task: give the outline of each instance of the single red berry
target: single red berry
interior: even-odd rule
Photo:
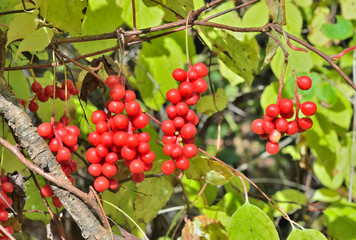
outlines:
[[[187,138],[188,139],[194,137],[196,135],[197,131],[196,127],[192,124],[188,123],[184,125],[181,130],[181,134],[183,138]]]
[[[102,134],[101,133],[100,140],[101,144],[106,145],[104,146],[110,147],[113,143],[113,133],[111,132],[106,132]]]
[[[187,114],[189,110],[189,108],[187,104],[183,102],[181,102],[177,104],[176,107],[176,111],[178,115],[183,116]]]
[[[293,108],[293,103],[290,99],[284,98],[285,99],[281,99],[279,103],[280,112],[282,113],[286,113],[290,112]]]
[[[278,153],[279,151],[279,147],[278,143],[275,143],[268,141],[266,145],[266,151],[269,153],[273,155],[274,154]]]
[[[153,162],[155,160],[155,156],[156,157],[154,152],[152,151],[148,151],[147,153],[143,154],[141,154],[141,159],[144,163],[148,164]]]
[[[122,146],[126,145],[126,142],[128,137],[128,133],[123,131],[119,131],[115,133],[113,139],[115,145],[118,146]]]
[[[147,132],[143,132],[139,134],[139,138],[140,142],[149,142],[150,140],[150,136]]]
[[[95,164],[93,163],[98,163],[100,162],[102,158],[101,157],[97,155],[96,148],[89,148],[86,153],[86,157],[88,161],[89,162]]]
[[[289,119],[293,117],[294,115],[294,109],[293,108],[288,112],[286,113],[280,112],[281,117],[285,119]]]
[[[2,175],[0,179],[1,183],[4,183],[9,181],[8,177],[6,175]]]
[[[185,81],[187,78],[187,74],[185,70],[178,68],[179,69],[175,69],[172,74],[173,78],[178,81]]]
[[[53,131],[53,127],[51,123],[45,122],[43,123],[42,123],[38,126],[37,131],[40,136],[46,138],[50,136],[53,136],[54,132]]]
[[[261,134],[265,133],[263,126],[263,125],[265,121],[261,119],[255,119],[251,124],[251,130],[256,134]]]
[[[197,149],[196,145],[192,144],[185,144],[183,147],[183,154],[186,158],[190,158],[195,156],[197,153],[198,149]]]
[[[14,231],[12,227],[8,225],[2,227],[11,235],[13,235]],[[0,230],[0,232],[4,235],[2,236],[6,238],[0,238],[0,240],[10,240],[10,238],[6,237],[5,232],[4,232]]]
[[[142,110],[139,103],[135,101],[131,101],[131,102],[126,103],[125,108],[127,115],[132,116],[137,116],[141,111],[142,113]]]
[[[197,103],[200,98],[200,94],[198,93],[193,93],[190,97],[186,98],[185,101],[187,105],[192,106],[196,104],[197,104]]]
[[[108,178],[110,178],[116,175],[117,171],[118,170],[116,165],[115,164],[105,163],[102,166],[102,174]]]
[[[72,87],[73,86],[73,82],[71,80],[67,79],[68,80],[64,80],[61,85],[62,85],[63,90],[64,89],[67,82],[67,87],[68,89]]]
[[[98,132],[94,131],[95,132],[91,132],[88,137],[88,141],[95,146],[98,146],[101,142],[100,138],[100,134]]]
[[[176,107],[175,105],[169,105],[166,109],[166,111],[168,118],[172,120],[173,119],[177,116]]]
[[[69,160],[71,156],[71,154],[68,148],[66,147],[60,147],[58,150],[57,154],[57,158],[58,162],[65,162]]]
[[[31,112],[37,112],[39,107],[37,103],[33,101],[31,101],[28,107]]]
[[[203,79],[201,78],[199,78],[193,82],[194,90],[199,93],[202,93],[206,91],[208,87],[208,86],[207,82]]]
[[[132,148],[125,145],[125,146],[122,147],[121,151],[121,155],[124,159],[128,160],[132,160],[135,159],[137,152],[136,148]]]
[[[107,117],[107,115],[104,111],[100,110],[97,110],[93,112],[91,116],[91,121],[95,124],[96,124],[100,121],[106,121]]]
[[[60,119],[59,121],[64,124],[64,126],[68,125],[70,120],[68,116],[67,115],[63,115]]]
[[[303,114],[307,116],[311,116],[315,114],[317,110],[317,107],[315,103],[310,101],[306,101],[308,102],[304,102],[301,106],[301,110]]]
[[[180,157],[181,155],[182,157],[183,152],[182,147],[178,146],[180,145],[175,145],[172,149],[170,156],[174,159],[176,159]]]
[[[2,209],[0,209],[0,220],[1,222],[9,220],[8,219],[8,214],[6,210]]]
[[[139,143],[139,139],[137,135],[138,134],[129,134],[127,138],[126,145],[130,147],[137,147],[140,142]]]
[[[185,122],[184,118],[179,116],[178,116],[173,119],[174,125],[176,129],[179,129],[184,126]]]
[[[118,85],[114,85],[111,89],[110,88],[109,95],[111,99],[119,101],[120,100],[124,98],[125,94],[125,88],[123,86],[116,84]]]
[[[125,98],[126,102],[134,101],[136,99],[136,95],[133,91],[129,90],[126,90],[125,94]]]
[[[304,117],[298,120],[298,125],[301,129],[306,130],[310,129],[313,125],[313,123],[312,119],[311,119],[308,117]]]
[[[113,117],[113,122],[116,128],[121,129],[126,129],[128,125],[129,121],[127,117],[125,115],[121,114],[118,114]]]
[[[269,141],[274,143],[278,143],[281,137],[282,137],[281,132],[280,132],[276,129],[275,129],[270,133],[268,135],[268,139]]]
[[[136,160],[132,160],[129,166],[130,172],[135,173],[135,174],[140,173],[144,171],[144,165],[142,161],[138,159],[134,159]]]
[[[88,170],[89,174],[95,177],[97,177],[101,175],[102,171],[102,165],[99,163],[94,163],[96,164],[91,164],[88,168]]]
[[[94,189],[95,187],[96,191],[101,192],[106,191],[104,190],[108,189],[110,184],[108,179],[107,178],[103,176],[100,176],[96,178],[94,182]]]
[[[64,175],[69,176],[71,173],[71,168],[70,170],[69,166],[65,165],[61,165],[62,171],[66,174]]]
[[[74,134],[78,137],[80,136],[80,131],[78,127],[74,125],[69,125],[71,126],[67,126],[66,129]]]
[[[282,118],[277,118],[279,119],[275,120],[274,124],[276,129],[280,131],[280,132],[284,132],[287,131],[288,127],[288,121],[286,119]]]
[[[189,165],[189,161],[186,157],[182,156],[178,158],[176,162],[176,164],[175,162],[177,168],[182,170],[186,170],[188,169],[190,164]]]
[[[108,163],[115,164],[118,160],[119,159],[118,154],[114,152],[110,152],[110,154],[109,152],[105,158],[105,161]]]
[[[146,142],[140,142],[138,146],[137,147],[138,152],[142,154],[147,153],[150,149],[150,145]]]
[[[114,190],[118,188],[119,184],[117,180],[115,179],[109,179],[109,188],[110,190]]]
[[[67,95],[66,96],[66,91],[63,89],[58,89],[57,92],[59,99],[63,101],[70,99],[71,95],[70,92],[67,91]]]
[[[47,85],[44,90],[45,95],[46,95],[51,98],[53,98],[54,90],[54,89],[53,85]]]
[[[167,91],[166,96],[167,100],[173,104],[176,104],[180,102],[182,98],[181,94],[180,94],[179,90],[175,89],[169,89],[171,90]]]
[[[175,170],[175,164],[173,160],[170,160],[163,162],[161,166],[161,170],[164,174],[168,175],[172,174]]]
[[[119,101],[111,100],[108,105],[108,110],[113,113],[120,113],[124,110],[125,106],[123,102]]]
[[[288,124],[288,128],[286,132],[286,134],[290,135],[294,135],[298,130],[298,124],[294,121],[290,121]]]
[[[43,90],[41,92],[37,94],[37,97],[40,102],[47,102],[49,98],[49,96],[47,96]]]
[[[175,133],[176,129],[174,123],[174,121],[170,120],[166,120],[161,124],[161,128],[163,132],[169,135],[173,135]]]
[[[108,87],[111,88],[115,86],[116,85],[120,84],[121,81],[119,77],[114,75],[109,75],[106,80],[105,82]]]
[[[270,117],[274,118],[278,117],[278,116],[280,113],[280,109],[278,105],[274,104],[270,104],[266,109],[266,114]]]
[[[106,146],[102,144],[100,144],[95,148],[96,150],[97,155],[101,158],[103,158],[107,156],[109,152],[109,148]]]
[[[194,70],[192,69],[188,71],[187,75],[190,81],[192,81],[196,80],[199,76],[197,72]]]
[[[144,165],[144,171],[149,171],[153,168],[153,164],[151,163],[143,163]]]
[[[100,134],[102,134],[108,131],[109,129],[109,127],[106,121],[99,121],[96,125],[96,131]]]
[[[31,89],[33,93],[38,94],[42,91],[42,87],[40,83],[36,82],[35,82],[31,85]]]
[[[76,135],[72,133],[68,133],[67,135],[62,138],[63,143],[69,147],[71,147],[77,144],[78,139]]]
[[[163,150],[164,154],[168,155],[169,156],[171,155],[172,151],[175,147],[176,146],[172,143],[168,143],[164,145]]]
[[[141,113],[135,117],[133,121],[133,125],[138,128],[141,129],[143,128],[148,124],[149,120],[146,114],[145,113]]]
[[[193,65],[192,69],[197,72],[198,76],[199,77],[201,78],[206,76],[208,73],[208,69],[206,65],[202,63],[197,63]]]
[[[191,96],[194,92],[194,87],[192,83],[187,81],[183,82],[179,85],[179,91],[180,95],[187,98]]]
[[[7,193],[9,193],[13,192],[13,190],[14,188],[12,183],[10,182],[5,182],[1,184],[1,188]]]
[[[262,125],[264,132],[265,133],[267,134],[271,132],[275,129],[275,125],[271,122],[269,121],[263,121]]]
[[[72,86],[70,89],[70,94],[74,96],[78,95],[78,94],[77,90],[75,86]],[[53,97],[53,94],[52,95]]]
[[[312,84],[312,83],[311,79],[307,76],[302,76],[297,79],[297,81],[298,87],[302,90],[306,90],[310,89],[310,88]]]
[[[133,181],[137,183],[138,183],[142,182],[145,178],[145,176],[143,172],[135,174],[132,175],[132,177]]]
[[[166,144],[170,143],[175,144],[177,139],[178,138],[174,135],[170,135],[166,134],[168,135],[164,135],[162,139],[163,143]]]

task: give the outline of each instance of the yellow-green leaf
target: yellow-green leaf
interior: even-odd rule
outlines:
[[[43,27],[33,32],[23,39],[23,40],[20,44],[17,51],[17,55],[20,53],[24,51],[37,51],[44,50],[49,44],[54,34],[52,29],[45,27]]]
[[[15,40],[24,38],[31,33],[35,31],[38,25],[38,20],[34,15],[26,13],[23,13],[18,15],[10,22],[9,26],[9,30],[7,34],[7,41],[6,46],[10,43]]]

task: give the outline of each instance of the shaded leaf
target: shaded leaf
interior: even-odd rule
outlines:
[[[278,234],[272,222],[269,218],[262,210],[246,201],[233,215],[227,230],[229,239],[248,239],[271,240],[279,240]]]
[[[10,43],[15,40],[24,38],[25,37],[36,30],[37,27],[39,22],[37,18],[34,15],[30,14],[20,14],[13,18],[9,25],[9,29],[7,33],[7,41],[6,46]]]
[[[88,72],[87,72],[82,83],[80,93],[80,99],[81,99],[86,102],[89,95],[91,93],[98,88],[101,88],[105,90],[105,85],[95,77],[91,74]],[[95,59],[91,62],[91,66],[93,67],[97,67],[100,64],[101,60],[99,59]]]
[[[308,31],[309,29],[308,36],[308,40],[313,44],[319,46],[324,46],[329,44],[330,43],[330,39],[323,34],[321,30],[322,25],[326,23],[328,19],[328,17],[330,13],[330,9],[327,7],[318,6],[314,11],[313,17],[311,21],[312,22],[308,24]]]
[[[315,191],[311,200],[314,201],[330,202],[334,202],[340,200],[341,196],[336,190],[334,190],[326,188],[320,188]]]
[[[230,181],[233,176],[230,169],[220,163],[209,158],[198,155],[190,159],[190,165],[189,169],[185,171],[186,175],[188,179],[192,179],[198,181],[203,181],[210,184],[215,185],[223,185]]]
[[[353,32],[354,32],[352,23],[350,21],[346,20],[340,16],[336,16],[337,20],[337,23],[333,24],[323,24],[321,28],[321,30],[325,36],[329,37],[331,39],[336,39],[343,40],[353,36]]]
[[[25,37],[22,41],[19,46],[16,54],[18,55],[20,53],[24,51],[40,51],[45,49],[49,44],[54,34],[52,29],[45,27],[43,27],[31,33]]]
[[[297,229],[293,229],[293,230],[289,235],[287,239],[288,240],[327,240],[327,238],[320,232],[316,230],[312,229],[305,229],[301,230]]]
[[[212,96],[214,95],[207,95],[202,97],[199,101],[197,105],[197,111],[205,114],[209,116],[210,116],[215,113],[223,110],[227,107],[227,103],[228,103],[226,95],[224,89],[220,88],[215,92],[214,97]],[[215,105],[214,102],[214,98],[215,100]]]
[[[120,69],[117,63],[109,56],[103,55],[102,60],[104,64],[105,70],[108,75],[118,75]]]
[[[227,239],[227,235],[225,229],[219,221],[209,218],[206,216],[202,215],[194,218],[193,222],[189,219],[186,223],[186,224],[182,230],[182,240],[189,240],[212,239]]]
[[[273,39],[274,38],[269,37],[266,49],[266,54],[262,68],[270,63],[275,55],[279,47],[278,43]],[[272,31],[272,35],[279,40],[280,40],[280,34],[278,34],[274,31]]]

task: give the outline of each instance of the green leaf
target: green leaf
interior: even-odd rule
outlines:
[[[193,1],[189,0],[157,0],[157,2],[162,3],[169,8],[173,10],[180,15],[180,16],[185,17],[188,15],[189,11],[194,9],[194,5]],[[164,20],[168,22],[177,21],[178,19],[176,15],[170,10],[150,0],[143,0],[144,3],[148,6],[157,6],[163,10],[164,12]]]
[[[280,4],[281,1],[279,0],[266,0],[267,5],[270,10],[272,17],[274,22],[278,22],[278,23],[283,25],[283,16],[285,16],[285,13],[282,8]]]
[[[219,87],[215,93],[213,98],[213,95],[207,95],[202,97],[199,101],[197,105],[197,111],[205,114],[209,116],[217,112],[222,111],[227,107],[227,103],[228,103],[226,95],[224,89],[220,88]],[[214,100],[215,98],[215,102],[214,104]]]
[[[252,5],[252,6],[247,9],[242,18],[242,27],[251,27],[262,26],[269,22],[269,12],[265,1],[261,1]],[[253,33],[253,35],[257,35],[259,33]],[[258,16],[258,18],[255,17]]]
[[[311,200],[314,201],[331,202],[335,202],[339,200],[340,200],[341,196],[336,190],[334,190],[326,188],[322,188],[315,191]]]
[[[82,21],[84,17],[83,11],[87,6],[87,1],[85,0],[80,1],[66,0],[52,0],[50,1],[42,1],[42,4],[40,10],[42,16],[46,16],[46,20],[52,23],[56,27],[64,30],[72,34],[80,34],[81,31]],[[48,5],[46,9],[47,3]]]
[[[230,223],[227,230],[229,239],[248,239],[271,240],[279,240],[278,234],[275,228],[273,222],[269,218],[262,210],[248,202],[247,202],[239,208],[233,215]]]
[[[161,178],[146,178],[143,182],[138,184],[137,191],[141,194],[137,194],[134,202],[135,214],[136,218],[141,222],[148,223],[152,221],[157,215],[159,210],[164,207],[171,196],[173,192],[173,185],[172,180],[174,179],[170,176],[164,176]],[[152,174],[161,172],[160,167],[163,161],[154,161],[154,168],[148,173]]]
[[[356,19],[355,13],[356,11],[356,0],[340,0],[342,16],[346,19],[351,20]]]
[[[222,76],[228,80],[232,86],[238,85],[240,83],[244,82],[244,79],[240,76],[235,73],[229,68],[219,59],[218,58],[219,68],[220,72]]]
[[[330,43],[330,39],[323,34],[321,30],[322,25],[326,23],[328,19],[328,17],[330,13],[330,9],[327,7],[318,6],[314,11],[313,17],[311,21],[308,25],[308,29],[309,31],[308,36],[308,40],[313,44],[319,46],[326,46]]]
[[[328,229],[327,230],[328,234],[332,236],[337,239],[347,240],[351,240],[355,239],[356,233],[356,203],[338,203],[332,205],[324,211],[324,223]]]
[[[273,39],[274,38],[269,37],[266,49],[266,54],[262,68],[270,63],[277,52],[277,51],[279,47],[278,43]],[[278,39],[280,40],[280,34],[279,34],[274,31],[272,31],[272,35]]]
[[[320,232],[316,230],[312,229],[305,229],[301,230],[297,229],[293,229],[293,230],[289,235],[287,239],[288,240],[327,240],[327,238]]]
[[[302,29],[303,25],[303,18],[301,13],[298,7],[293,3],[295,1],[286,1],[285,4],[285,11],[286,21],[286,25],[284,29],[287,32],[297,36],[301,36]],[[291,52],[298,52],[296,51],[288,51]],[[294,66],[294,61],[293,64]]]
[[[182,239],[227,239],[227,235],[225,229],[220,222],[203,215],[202,216],[198,216],[194,218],[193,222],[190,220],[188,220],[185,226],[182,231]]]
[[[294,189],[287,189],[276,192],[273,196],[273,199],[276,200],[276,205],[281,208],[287,213],[291,213],[297,210],[302,208],[302,205],[306,205],[307,203],[307,199],[304,194]],[[275,217],[280,216],[282,216],[282,213],[276,210],[275,209],[274,215]]]
[[[259,61],[259,56],[254,46],[249,43],[236,39],[233,35],[227,32],[220,30],[203,27],[198,29],[202,32],[201,36],[208,46],[228,68],[236,74],[240,76],[250,85],[256,75]]]
[[[190,159],[190,165],[189,169],[185,171],[186,175],[188,179],[192,179],[198,181],[203,181],[209,184],[216,185],[223,185],[230,181],[233,176],[230,169],[218,162],[214,161],[209,158],[198,155]]]
[[[54,34],[52,29],[45,27],[43,27],[30,34],[23,39],[19,46],[16,54],[18,55],[20,53],[24,51],[40,51],[45,49],[49,44]]]
[[[7,41],[6,46],[10,43],[15,40],[24,38],[31,33],[35,31],[37,27],[39,22],[37,18],[34,15],[30,14],[24,13],[18,15],[11,21],[9,25],[9,29],[7,35]]]
[[[136,25],[138,29],[146,28],[155,26],[159,25],[162,21],[162,17],[164,13],[162,9],[159,7],[148,7],[142,2],[144,1],[139,1],[135,0],[136,18]],[[117,5],[123,9],[121,13],[121,17],[127,25],[131,28],[133,28],[133,18],[132,1],[130,0],[120,0]]]
[[[114,0],[102,1],[89,0],[88,5],[84,19],[81,28],[81,35],[89,35],[106,33],[114,31],[124,23],[121,16],[123,9],[118,6]],[[93,52],[93,48],[99,50],[109,48],[115,46],[118,42],[114,39],[110,39],[106,40],[94,41],[78,43],[74,43],[74,45],[78,50],[81,54],[85,54]],[[94,56],[89,59],[95,58]]]
[[[335,24],[323,24],[321,28],[321,30],[325,36],[329,37],[330,39],[334,39],[343,40],[353,36],[353,32],[354,32],[352,23],[350,21],[346,20],[340,16],[336,16],[337,20],[337,23]]]

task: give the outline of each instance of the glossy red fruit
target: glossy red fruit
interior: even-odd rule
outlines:
[[[163,162],[161,166],[161,170],[164,174],[168,175],[172,174],[175,170],[175,164],[173,160],[170,160]]]
[[[57,196],[54,196],[52,199],[52,203],[54,206],[54,207],[58,208],[62,207],[62,203],[61,202]]]
[[[115,133],[113,139],[115,145],[118,146],[122,146],[126,145],[126,142],[128,137],[128,133],[123,131],[119,131]]]
[[[278,117],[278,116],[280,113],[280,109],[278,105],[274,104],[270,104],[266,109],[266,114],[270,117],[274,118]]]
[[[166,110],[166,111],[168,118],[172,120],[173,119],[177,116],[176,107],[175,105],[171,105],[167,107]]]
[[[297,81],[298,87],[302,90],[306,90],[310,89],[310,88],[312,84],[312,83],[311,79],[307,76],[302,76],[297,79]]]
[[[271,122],[269,121],[263,121],[262,125],[264,132],[265,133],[267,134],[271,132],[275,129],[275,125]]]
[[[313,123],[312,119],[311,119],[308,117],[304,117],[298,120],[298,125],[301,129],[306,130],[310,129],[313,125]]]
[[[192,83],[187,81],[183,82],[179,85],[179,91],[180,95],[187,98],[191,96],[194,92],[194,87]]]
[[[207,82],[203,79],[201,78],[199,78],[193,82],[194,90],[199,93],[202,93],[206,91],[208,87],[208,86]]]
[[[8,219],[8,214],[6,210],[2,209],[0,209],[0,220],[1,222],[9,220]]]
[[[181,102],[177,104],[176,107],[176,111],[178,115],[183,116],[187,114],[189,110],[189,108],[187,104],[183,102]]]
[[[88,168],[88,170],[89,174],[95,177],[97,177],[101,175],[102,171],[102,165],[99,163],[94,163],[96,164],[91,164]]]
[[[197,154],[198,150],[195,144],[185,144],[183,147],[183,154],[186,158],[190,158],[195,156]]]
[[[142,161],[138,159],[136,159],[131,161],[129,166],[130,172],[135,173],[135,174],[140,173],[144,171],[144,165]]]
[[[31,101],[28,107],[31,112],[37,112],[39,107],[37,103],[32,101]]]
[[[176,162],[176,164],[175,162],[177,168],[182,170],[186,170],[188,169],[190,164],[189,165],[189,160],[184,156],[179,157]]]
[[[110,178],[116,175],[117,171],[118,170],[116,165],[114,164],[108,163],[104,163],[102,166],[102,174],[108,178]]]
[[[112,87],[109,92],[109,95],[111,99],[119,101],[120,100],[124,98],[126,91],[125,93],[125,88],[123,86],[119,85],[116,85]]]
[[[124,159],[128,160],[132,160],[135,159],[137,153],[136,148],[132,148],[125,145],[126,146],[122,147],[121,151],[121,155]]]
[[[182,98],[181,94],[180,94],[179,90],[175,89],[170,89],[166,94],[166,96],[167,100],[173,104],[176,104],[180,102]]]
[[[135,117],[133,121],[134,126],[140,129],[144,128],[148,124],[149,120],[146,114],[145,113],[141,113]]]
[[[112,100],[108,105],[108,110],[113,113],[120,113],[124,110],[125,106],[123,102],[119,101]]]
[[[34,82],[31,86],[31,88],[32,92],[37,94],[41,92],[42,91],[42,87],[40,83],[36,82]]]
[[[66,84],[68,89],[72,87],[73,86],[73,82],[71,80],[67,79],[68,80],[64,80],[61,85],[64,90],[65,88],[65,86]]]
[[[256,134],[261,134],[265,133],[263,126],[264,122],[264,120],[260,119],[255,119],[251,124],[251,130]]]
[[[115,179],[109,179],[109,188],[110,190],[114,190],[118,188],[119,186],[119,184],[117,180]]]
[[[138,183],[142,182],[145,178],[145,176],[143,172],[135,174],[132,175],[132,177],[133,181],[137,183]]]
[[[102,134],[101,133],[100,140],[101,144],[106,145],[104,146],[110,147],[113,143],[113,133],[111,132],[106,132]]]
[[[136,98],[136,94],[131,90],[126,90],[125,94],[125,98],[126,102],[134,101]]]
[[[206,76],[208,73],[208,69],[206,65],[202,63],[197,63],[193,65],[192,69],[197,72],[198,76],[199,77],[201,78]]]
[[[1,184],[1,188],[7,193],[9,193],[13,192],[14,188],[12,183],[10,182],[5,182]]]
[[[53,195],[53,191],[50,185],[47,184],[45,185],[41,188],[41,194],[45,197],[52,197]]]
[[[59,89],[58,91],[57,89],[57,93],[60,100],[61,99],[63,101],[70,99],[71,95],[70,92],[67,91],[67,95],[66,96],[66,91],[63,89]]]
[[[281,137],[282,137],[281,132],[280,132],[276,129],[274,130],[270,133],[269,132],[268,139],[269,141],[274,143],[278,143]]]
[[[148,151],[147,153],[143,154],[141,154],[141,159],[144,163],[148,164],[153,162],[155,160],[155,156],[156,157],[154,152],[152,151]]]
[[[69,147],[71,147],[77,144],[78,139],[76,135],[72,133],[69,133],[62,138],[63,143]]]
[[[92,148],[94,147],[90,148],[89,148],[86,153],[86,158],[88,161],[89,162],[95,164],[93,163],[98,163],[100,162],[102,158],[101,157],[97,155],[96,150],[96,148]]]
[[[279,151],[279,147],[278,143],[275,143],[268,141],[266,145],[266,151],[269,153],[273,155],[274,154],[278,153]]]
[[[44,90],[45,95],[46,95],[51,98],[53,98],[54,90],[54,89],[53,85],[47,85]]]
[[[137,134],[129,134],[127,138],[126,145],[130,147],[134,147],[138,146],[139,142],[140,144]]]
[[[131,116],[135,116],[139,114],[141,112],[142,112],[141,108],[139,103],[135,101],[131,101],[131,102],[126,103],[125,108],[127,115]]]
[[[71,154],[68,148],[66,147],[60,147],[58,150],[57,154],[57,158],[58,162],[65,162],[69,160],[71,156]]]
[[[8,225],[7,226],[3,226],[4,229],[11,235],[13,235],[14,231],[12,227]],[[6,240],[11,238],[6,237],[5,236],[6,236],[4,232],[0,230],[0,232],[4,235],[5,238],[3,239],[0,238],[0,240]]]
[[[139,138],[140,142],[149,142],[150,140],[150,136],[147,132],[143,132],[139,134]]]
[[[190,106],[196,105],[200,98],[200,94],[198,93],[193,93],[190,97],[185,99],[186,104]]]
[[[185,81],[187,78],[187,74],[185,70],[178,68],[179,69],[175,69],[172,74],[173,78],[176,80],[182,82],[180,81]]]
[[[105,82],[108,87],[111,88],[121,83],[121,81],[119,77],[114,75],[109,75],[106,80],[106,82]]]
[[[128,125],[129,121],[127,117],[125,115],[121,114],[118,114],[113,117],[113,122],[116,128],[119,129],[126,129]]]
[[[192,69],[188,71],[187,75],[190,81],[194,81],[195,80],[199,77],[197,72],[194,70]]]
[[[66,129],[74,134],[78,137],[80,136],[80,131],[78,127],[73,125],[69,125],[71,126],[67,126]]]
[[[192,124],[188,123],[184,125],[181,129],[181,134],[183,138],[189,139],[195,136],[197,132],[197,130],[195,126]]]
[[[177,137],[174,135],[170,135],[166,134],[168,135],[164,135],[162,139],[163,143],[166,144],[170,143],[175,144],[177,140]]]
[[[102,134],[108,131],[109,129],[109,127],[106,121],[99,121],[96,125],[96,131],[100,134]]]
[[[37,94],[37,99],[41,102],[47,102],[49,98],[50,97],[46,95],[44,91],[41,91],[41,92]]]
[[[101,142],[100,138],[100,134],[98,132],[94,131],[95,132],[91,132],[88,137],[88,141],[95,146],[98,146]]]
[[[306,101],[308,102],[304,102],[301,106],[301,110],[303,114],[307,116],[311,116],[315,114],[317,110],[317,107],[315,103],[310,101]]]
[[[53,135],[54,134],[53,129],[53,127],[51,123],[45,122],[43,123],[42,123],[38,126],[37,131],[40,136],[45,138]]]
[[[72,86],[70,89],[70,94],[74,96],[78,95],[78,94],[77,90],[75,86]]]
[[[294,135],[298,130],[298,124],[294,121],[290,121],[288,124],[288,128],[286,132],[286,134],[290,135]]]
[[[108,189],[110,184],[108,179],[107,178],[103,176],[100,176],[96,178],[94,182],[94,187],[96,191],[101,192],[106,191],[104,190]]]
[[[280,132],[284,132],[287,131],[288,127],[288,121],[286,119],[282,118],[277,118],[279,119],[275,120],[274,124],[276,129],[280,131]]]
[[[108,163],[114,164],[118,161],[119,157],[117,153],[113,152],[110,152],[110,154],[109,152],[105,158],[105,161]]]
[[[293,108],[293,103],[290,99],[284,98],[285,99],[281,99],[279,103],[280,112],[282,113],[286,113],[290,112]]]
[[[280,112],[281,117],[285,119],[289,119],[293,117],[294,115],[294,110],[292,107],[291,111],[290,111],[286,113]]]
[[[178,116],[173,119],[174,125],[176,129],[179,129],[184,126],[185,122],[184,118],[179,116]]]
[[[107,117],[107,115],[104,111],[100,110],[97,110],[93,112],[91,116],[91,119],[92,123],[96,124],[100,121],[106,121]]]
[[[71,170],[70,170],[69,166],[65,165],[61,165],[62,171],[64,172],[66,176],[69,176],[71,174]]]
[[[150,145],[146,142],[140,142],[137,147],[138,152],[142,154],[147,153],[150,149]]]
[[[96,148],[96,152],[99,157],[102,158],[106,157],[109,152],[109,148],[106,146],[102,144],[99,144]]]
[[[175,133],[176,129],[174,123],[174,121],[170,120],[166,120],[162,123],[161,127],[162,131],[167,134],[169,135],[173,135]]]

